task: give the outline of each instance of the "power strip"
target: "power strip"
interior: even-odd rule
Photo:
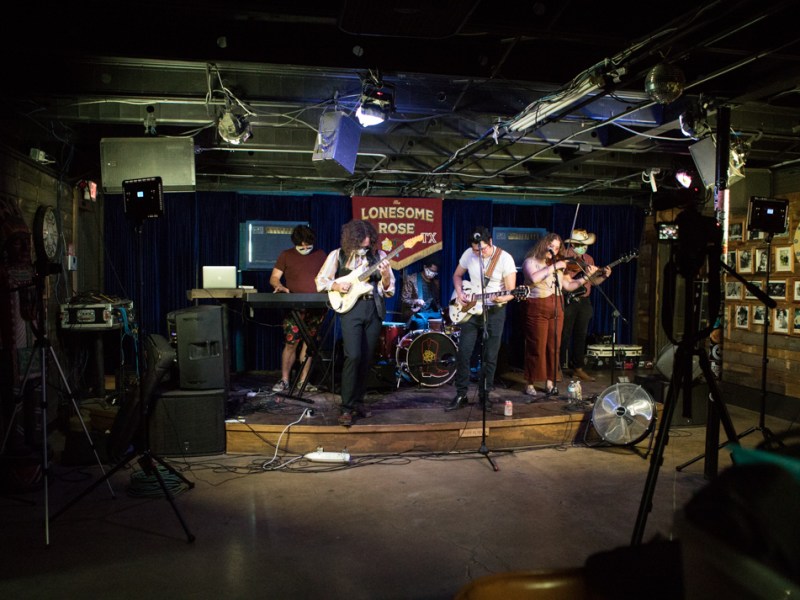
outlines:
[[[347,452],[328,452],[319,450],[312,452],[310,452],[304,455],[304,458],[313,462],[340,463],[346,463],[350,462],[350,454]]]

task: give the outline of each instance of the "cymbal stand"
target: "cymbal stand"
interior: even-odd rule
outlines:
[[[34,349],[30,356],[20,388],[20,394],[23,395],[30,376],[34,360],[38,353],[40,368],[40,404],[42,424],[42,460],[44,499],[45,545],[50,545],[49,482],[50,472],[48,448],[48,359],[52,360],[58,372],[62,385],[79,421],[101,471],[105,473],[103,465],[89,431],[82,417],[79,407],[55,352],[47,335],[48,316],[45,283],[50,270],[50,265],[39,262],[36,266],[35,281],[38,307],[37,309],[38,325],[31,325],[36,338]],[[3,441],[3,449],[13,427],[13,416]],[[116,497],[110,482],[106,482],[112,497]]]

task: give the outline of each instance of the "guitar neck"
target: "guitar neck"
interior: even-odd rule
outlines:
[[[395,248],[384,258],[379,258],[378,262],[377,262],[362,273],[358,278],[361,282],[366,282],[378,268],[379,264],[384,260],[389,261],[406,247],[402,244]]]

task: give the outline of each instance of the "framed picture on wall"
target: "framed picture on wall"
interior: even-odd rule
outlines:
[[[760,290],[763,290],[763,281],[748,281],[751,285]],[[756,299],[756,296],[750,293],[750,291],[746,288],[744,288],[744,299]]]
[[[789,245],[784,247],[777,247],[775,250],[775,272],[792,272],[794,267],[793,262],[793,254],[792,249]]]
[[[800,307],[793,307],[793,333],[799,335],[800,335]]]
[[[754,230],[752,231],[747,231],[746,238],[747,241],[755,241],[759,240],[764,239],[764,233],[758,230]]]
[[[755,249],[754,259],[755,271],[757,273],[767,273],[767,260],[768,254],[766,249]]]
[[[730,220],[728,228],[728,237],[729,241],[743,241],[744,226],[743,221],[738,221]]]
[[[766,308],[762,303],[753,307],[752,314],[752,323],[755,325],[763,325],[765,322]]]
[[[771,298],[778,299],[786,299],[786,280],[770,280],[767,285],[767,293]]]
[[[741,299],[743,286],[740,282],[736,281],[727,281],[725,285],[725,299]]]
[[[773,309],[772,320],[772,331],[776,333],[788,333],[789,329],[789,309],[785,307],[778,307]]]
[[[726,264],[731,267],[735,269],[737,268],[737,255],[736,251],[729,251],[726,256]]]
[[[750,307],[747,305],[738,305],[735,309],[735,327],[741,329],[749,329],[750,311]]]
[[[793,297],[794,301],[800,301],[800,280],[796,280],[795,282],[794,280],[794,288]]]
[[[750,249],[742,249],[737,252],[738,258],[738,265],[737,270],[741,273],[753,273],[753,268],[752,253]]]

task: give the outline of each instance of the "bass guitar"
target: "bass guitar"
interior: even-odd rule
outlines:
[[[508,295],[513,295],[516,300],[521,300],[529,294],[530,288],[527,286],[519,286],[510,292],[506,290],[481,294],[471,294],[471,285],[469,281],[462,281],[462,289],[464,294],[470,297],[470,301],[466,304],[462,305],[455,290],[452,295],[448,309],[449,317],[452,324],[456,324],[467,321],[473,315],[482,313],[483,309],[483,302],[498,297]]]
[[[346,292],[328,290],[328,297],[330,305],[336,313],[345,313],[352,309],[355,304],[362,295],[373,292],[373,287],[369,280],[378,269],[380,262],[384,260],[389,261],[404,249],[413,247],[424,239],[423,233],[406,240],[391,251],[382,259],[371,266],[365,265],[335,280],[335,283],[350,283],[350,289]]]
[[[564,300],[566,305],[570,304],[578,298],[583,297],[588,291],[586,287],[582,285],[582,286],[572,291],[564,293]],[[629,262],[638,257],[638,250],[634,250],[622,256],[618,259],[607,265],[608,268],[612,268],[620,264]],[[601,272],[603,269],[599,269]]]

